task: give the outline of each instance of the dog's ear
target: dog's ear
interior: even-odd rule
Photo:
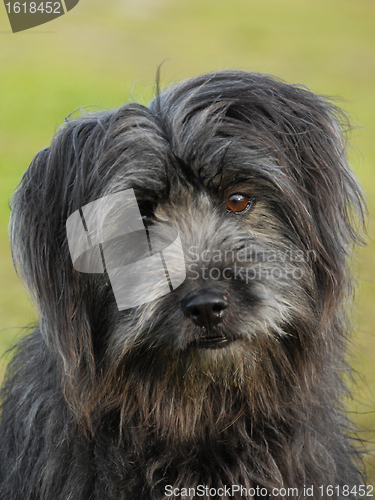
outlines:
[[[32,161],[13,196],[10,228],[12,252],[15,265],[37,305],[40,318],[39,326],[48,348],[55,352],[57,361],[63,360],[62,370],[73,380],[78,373],[94,376],[94,361],[92,339],[93,318],[98,305],[96,301],[97,290],[92,289],[97,284],[88,276],[82,276],[74,270],[69,253],[66,231],[66,221],[69,215],[83,204],[85,195],[90,189],[95,198],[95,191],[92,186],[93,180],[90,166],[96,153],[95,144],[99,144],[105,132],[96,117],[87,117],[71,121],[64,125],[56,134],[50,147],[39,152]]]
[[[348,163],[346,153],[346,132],[351,128],[343,112],[326,99],[301,88],[289,86],[286,94],[279,104],[279,109],[290,108],[282,113],[278,123],[283,171],[287,179],[284,183],[285,191],[288,195],[288,214],[310,254],[318,282],[318,288],[326,292],[315,301],[321,300],[321,307],[326,320],[330,315],[330,311],[334,311],[350,288],[348,261],[353,249],[353,244],[363,243],[362,236],[364,225],[365,202],[362,189]]]
[[[63,369],[68,379],[78,382],[77,376],[93,377],[95,370],[95,356],[103,346],[103,332],[107,331],[113,305],[116,311],[115,299],[105,273],[97,271],[83,273],[74,269],[68,243],[67,220],[73,214],[78,213],[86,205],[116,191],[123,189],[129,178],[127,169],[136,171],[141,186],[149,175],[149,170],[140,168],[139,163],[145,150],[151,152],[159,137],[150,112],[144,106],[132,103],[113,110],[90,114],[67,120],[56,133],[50,146],[37,154],[29,166],[13,196],[10,228],[12,252],[15,265],[38,307],[40,319],[39,326],[47,345],[63,363]],[[155,156],[154,169],[159,168],[160,158]],[[146,155],[148,165],[151,157]]]

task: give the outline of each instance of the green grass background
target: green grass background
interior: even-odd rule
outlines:
[[[354,321],[355,327],[351,351],[353,367],[358,371],[357,382],[353,387],[354,400],[350,402],[351,417],[366,431],[366,437],[374,441],[371,431],[375,426],[375,365],[374,308],[375,298],[374,223],[371,219],[375,208],[375,0],[81,0],[77,7],[64,16],[47,24],[16,34],[11,32],[5,9],[0,4],[0,354],[4,353],[23,332],[22,328],[35,321],[36,314],[12,268],[7,231],[9,212],[9,198],[35,153],[49,144],[54,132],[71,111],[79,108],[98,109],[115,107],[132,98],[146,104],[154,94],[154,81],[158,65],[164,61],[161,81],[165,84],[215,69],[236,68],[269,73],[292,83],[304,83],[316,92],[342,98],[341,104],[349,113],[356,128],[351,134],[350,160],[367,194],[370,218],[368,227],[369,245],[357,252],[359,283]],[[369,463],[371,479],[375,483],[374,448],[370,443]],[[4,357],[0,369],[1,376],[9,356]]]

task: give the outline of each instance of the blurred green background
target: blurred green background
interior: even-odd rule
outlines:
[[[375,207],[375,0],[80,0],[79,4],[67,14],[47,24],[16,34],[11,32],[5,9],[0,7],[0,354],[4,353],[36,318],[35,311],[12,268],[8,239],[9,198],[35,153],[49,144],[54,133],[67,115],[76,109],[83,108],[94,110],[118,106],[132,98],[145,104],[155,93],[154,83],[157,68],[162,62],[161,82],[165,84],[205,72],[225,68],[237,68],[273,74],[291,83],[304,83],[315,92],[343,98],[338,102],[349,114],[355,127],[350,136],[351,148],[349,152],[351,163],[367,194],[370,214],[368,246],[357,252],[358,283],[357,302],[354,312],[354,334],[351,349],[352,365],[358,373],[352,387],[354,398],[349,404],[351,416],[367,432],[363,435],[374,442],[375,412],[375,339],[374,334],[375,272],[374,223],[371,219]],[[374,445],[370,443],[368,459],[370,476],[375,484]],[[0,378],[9,357],[4,356],[0,366]]]

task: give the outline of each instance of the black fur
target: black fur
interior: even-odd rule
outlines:
[[[162,91],[147,107],[130,103],[118,109],[68,120],[56,134],[50,147],[37,153],[12,199],[11,242],[15,264],[39,308],[40,320],[34,331],[18,345],[2,394],[0,461],[0,498],[15,500],[115,500],[181,498],[246,498],[243,493],[218,488],[239,485],[245,487],[250,498],[305,498],[304,486],[314,488],[314,498],[321,498],[319,486],[338,486],[328,498],[355,498],[343,494],[343,487],[363,484],[362,464],[341,402],[347,391],[341,376],[346,369],[347,311],[353,288],[347,262],[354,244],[359,242],[364,207],[362,192],[347,163],[343,139],[343,114],[328,101],[307,90],[260,74],[225,71],[192,78]],[[183,245],[187,269],[186,281],[168,295],[129,310],[119,312],[106,274],[82,274],[72,268],[65,227],[68,216],[91,201],[133,187],[147,226],[177,228]],[[198,325],[183,310],[184,299],[204,293],[224,296],[229,304],[219,323],[208,332],[229,342],[219,349],[201,347],[208,329]],[[226,199],[236,192],[251,198],[251,208],[241,213],[229,213]],[[217,489],[199,496],[198,485]],[[274,488],[298,488],[278,496]]]

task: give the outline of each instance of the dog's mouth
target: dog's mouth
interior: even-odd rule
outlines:
[[[201,336],[198,338],[193,340],[190,345],[197,348],[206,349],[218,349],[226,347],[234,341],[235,339],[230,338],[223,334],[209,334],[207,335]]]

